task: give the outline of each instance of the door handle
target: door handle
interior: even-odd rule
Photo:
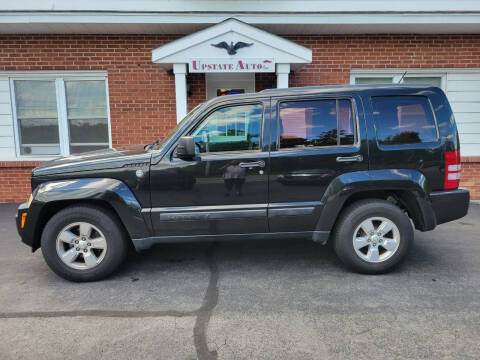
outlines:
[[[361,155],[354,155],[356,156],[352,156],[342,157],[340,156],[336,158],[336,161],[339,162],[362,162],[363,160],[363,156]]]
[[[265,162],[262,160],[254,162],[243,162],[239,163],[239,166],[243,168],[250,168],[259,167],[263,168],[265,166]]]

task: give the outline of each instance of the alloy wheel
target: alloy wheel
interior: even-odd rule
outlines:
[[[76,222],[68,225],[61,230],[56,240],[56,247],[57,253],[62,262],[73,269],[82,270],[92,269],[100,264],[104,259],[107,249],[107,243],[104,234],[95,226],[86,222]]]
[[[385,261],[391,257],[398,249],[400,242],[400,233],[397,226],[389,219],[382,217],[371,217],[362,221],[355,231],[353,237],[353,244],[356,254],[362,259],[370,263],[377,263]]]

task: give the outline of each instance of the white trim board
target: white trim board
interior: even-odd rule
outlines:
[[[393,68],[367,69],[363,69],[352,68],[350,73],[353,75],[381,74],[403,74],[406,70],[408,74],[425,74],[452,73],[452,74],[456,73],[463,74],[480,73],[480,68]]]
[[[370,7],[363,1],[351,1],[350,6],[336,7],[337,2],[347,3],[343,1],[289,1],[294,8],[289,11],[282,11],[282,7],[267,0],[256,2],[267,4],[268,8],[265,12],[251,11],[244,1],[238,3],[239,11],[233,11],[236,2],[228,1],[217,2],[216,9],[210,12],[203,8],[201,12],[195,12],[190,9],[184,12],[167,12],[168,5],[182,1],[169,1],[166,8],[157,7],[155,11],[140,12],[137,8],[121,11],[122,5],[126,3],[136,7],[136,1],[115,1],[115,7],[109,11],[94,11],[95,7],[82,11],[72,6],[63,11],[51,11],[52,7],[37,12],[35,5],[44,1],[31,1],[31,7],[25,7],[25,11],[11,11],[13,6],[22,1],[8,2],[8,9],[0,10],[0,33],[9,34],[181,34],[189,34],[233,17],[239,20],[279,35],[298,34],[465,34],[480,34],[480,2],[470,2],[471,6],[462,6],[455,2],[451,7],[436,7],[437,2],[427,1],[431,5],[416,13],[414,9],[427,0],[413,2],[418,6],[410,7],[396,6],[407,1],[370,1]],[[196,1],[188,1],[192,8],[196,7]],[[219,11],[226,4],[229,11]],[[69,4],[83,4],[84,0],[75,2]],[[379,10],[385,8],[382,3],[386,3],[386,11]],[[165,3],[162,1],[152,1],[152,3]],[[105,1],[95,1],[100,4]],[[310,10],[313,4],[314,10]]]
[[[268,12],[275,13],[347,12],[367,12],[371,11],[388,12],[429,12],[480,11],[480,3],[475,0],[424,0],[420,1],[416,0],[390,1],[366,0],[362,1],[354,0],[338,0],[334,1],[326,0],[266,0],[262,1],[252,0],[235,1],[231,0],[218,1],[214,0],[180,0],[176,1],[166,0],[101,0],[84,0],[80,1],[62,0],[18,0],[14,2],[3,2],[0,6],[0,10],[11,11],[57,11],[61,12],[70,11],[85,11],[148,12],[158,12],[165,13],[178,12],[203,13],[207,12],[262,13]]]
[[[39,70],[37,71],[0,71],[0,79],[5,77],[28,78],[33,78],[38,79],[39,77],[44,78],[49,78],[53,79],[58,77],[71,78],[79,78],[77,77],[86,78],[91,77],[97,79],[102,76],[107,78],[107,71],[101,70],[92,70],[94,71],[86,70],[59,71],[45,70]]]
[[[232,18],[212,26],[171,42],[152,50],[152,61],[169,69],[173,63],[188,63],[190,58],[195,57],[235,59],[241,56],[248,58],[255,58],[265,56],[274,58],[276,64],[285,63],[297,64],[300,65],[312,62],[312,50],[281,37],[272,34]],[[239,40],[255,43],[253,47],[242,49],[242,53],[237,56],[228,55],[225,50],[211,47],[209,43],[224,39],[224,37],[235,38],[237,42]]]

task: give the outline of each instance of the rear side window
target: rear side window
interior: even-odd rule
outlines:
[[[432,110],[427,98],[420,96],[395,96],[393,97],[372,97],[373,114],[375,121],[377,133],[377,139],[380,144],[385,145],[410,144],[430,142],[438,141],[437,129]]]
[[[289,148],[321,146],[353,145],[355,140],[355,134],[352,108],[350,100],[346,99],[325,99],[323,100],[295,101],[296,102],[281,102],[279,110],[280,142],[280,148]]]

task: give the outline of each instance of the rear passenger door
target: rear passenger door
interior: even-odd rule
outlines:
[[[272,98],[271,150],[270,159],[268,224],[270,232],[293,232],[314,230],[322,208],[322,198],[328,186],[333,179],[343,173],[368,169],[367,146],[361,101],[359,97],[347,94],[340,96]]]
[[[443,189],[444,176],[441,171],[442,159],[442,146],[439,136],[437,123],[432,106],[423,88],[423,95],[372,96],[370,100],[371,112],[373,119],[372,123],[375,127],[376,141],[372,141],[372,154],[371,159],[372,169],[414,169],[423,173],[428,180],[432,190],[438,190]]]

